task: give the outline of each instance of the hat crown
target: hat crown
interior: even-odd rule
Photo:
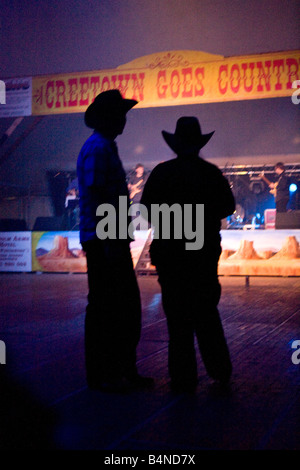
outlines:
[[[119,90],[115,89],[111,90],[108,90],[103,92],[96,96],[94,103],[100,106],[100,105],[104,107],[113,107],[117,105],[118,106],[122,103],[123,99],[121,94]]]
[[[108,115],[119,115],[126,114],[127,110],[123,105],[124,104],[124,100],[119,90],[115,89],[109,90],[103,92],[96,96],[94,102],[94,106],[97,108],[97,112]]]
[[[113,89],[104,91],[97,95],[93,102],[87,109],[85,113],[85,122],[88,127],[96,128],[99,122],[103,121],[109,118],[117,118],[125,115],[131,108],[137,104],[137,101],[133,99],[127,99],[123,97],[118,89]]]
[[[198,119],[194,117],[180,117],[177,122],[175,131],[175,135],[178,140],[184,142],[189,142],[190,144],[197,143],[202,135],[201,128]]]
[[[204,146],[205,146],[214,133],[214,131],[208,134],[202,134],[200,124],[197,117],[191,116],[183,116],[178,119],[176,125],[175,133],[173,134],[162,130],[163,137],[167,143],[171,148],[177,155],[190,154],[194,154],[200,150]]]

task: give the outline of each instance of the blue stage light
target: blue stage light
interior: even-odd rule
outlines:
[[[296,189],[298,189],[296,184],[295,183],[291,183],[293,184],[290,184],[289,189],[290,192],[294,192],[298,190]]]

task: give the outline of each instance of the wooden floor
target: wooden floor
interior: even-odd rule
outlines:
[[[108,452],[136,450],[185,453],[206,450],[295,450],[300,448],[300,366],[291,361],[293,340],[300,340],[300,310],[299,306],[300,278],[250,278],[250,285],[246,286],[244,277],[221,277],[222,291],[220,311],[232,358],[234,370],[230,389],[222,392],[207,375],[199,356],[199,385],[195,394],[175,394],[170,391],[167,367],[167,353],[168,339],[160,292],[156,276],[139,277],[143,306],[143,330],[138,352],[139,372],[155,377],[155,390],[134,392],[126,395],[108,394],[90,390],[86,387],[83,348],[84,319],[87,290],[86,274],[0,274],[1,310],[0,340],[6,343],[6,365],[1,365],[0,436],[0,449],[57,449],[104,450]]]

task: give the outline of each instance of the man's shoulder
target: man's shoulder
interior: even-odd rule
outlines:
[[[154,178],[152,177],[161,176],[170,172],[170,169],[174,167],[174,159],[172,160],[170,160],[158,163],[151,171],[151,172],[147,174],[147,180],[150,176],[152,180]]]
[[[154,168],[154,170],[161,170],[168,169],[170,167],[174,166],[175,163],[176,165],[176,159],[172,159],[170,160],[164,161],[157,164]]]
[[[109,145],[109,141],[100,134],[96,132],[95,132],[89,136],[85,142],[83,146],[83,148],[96,147],[102,148]]]
[[[220,169],[217,165],[202,158],[199,158],[199,163],[203,168],[205,170],[208,172],[210,172],[213,174],[222,174],[221,170]]]
[[[160,163],[153,168],[152,172],[152,176],[162,176],[175,173],[187,172],[194,172],[204,174],[210,177],[222,177],[222,172],[218,166],[198,156],[193,162],[182,159],[176,158],[166,161]]]
[[[103,153],[109,150],[110,150],[109,141],[102,136],[98,133],[94,133],[88,137],[84,143],[79,153],[78,160],[78,162],[82,162],[84,161],[89,157],[99,153]]]

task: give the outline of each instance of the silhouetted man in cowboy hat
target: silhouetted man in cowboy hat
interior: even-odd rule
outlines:
[[[85,352],[87,381],[90,388],[106,391],[124,392],[134,387],[144,387],[152,384],[152,380],[138,374],[136,366],[136,348],[140,338],[141,324],[141,311],[140,294],[133,267],[130,250],[130,238],[123,239],[100,236],[97,228],[100,218],[96,214],[97,208],[103,204],[115,208],[116,225],[119,219],[119,196],[125,196],[129,202],[125,171],[120,160],[115,140],[118,135],[122,134],[126,121],[126,114],[138,101],[123,98],[118,90],[109,90],[99,94],[85,112],[85,124],[95,130],[84,144],[78,157],[77,168],[80,202],[80,240],[87,258],[89,292],[85,323]]]
[[[170,238],[165,240],[159,225],[154,226],[154,236],[150,249],[152,263],[156,266],[162,291],[162,301],[168,324],[169,338],[169,371],[172,389],[179,391],[195,390],[198,380],[196,357],[194,346],[195,333],[203,361],[209,376],[222,382],[228,382],[232,371],[231,361],[217,307],[221,291],[217,271],[218,262],[221,251],[220,236],[221,220],[234,212],[235,204],[228,182],[216,166],[199,157],[199,150],[207,144],[214,132],[203,135],[197,117],[181,117],[177,122],[175,133],[161,131],[164,139],[178,157],[162,163],[154,168],[146,183],[141,200],[148,210],[151,220],[151,206],[166,204],[170,207],[178,204],[182,211],[189,210],[193,215],[193,227],[199,227],[199,221],[195,220],[199,206],[204,204],[204,228],[202,223],[204,243],[192,246],[186,242],[191,239],[183,223],[182,238],[174,233],[175,221],[170,218]]]

